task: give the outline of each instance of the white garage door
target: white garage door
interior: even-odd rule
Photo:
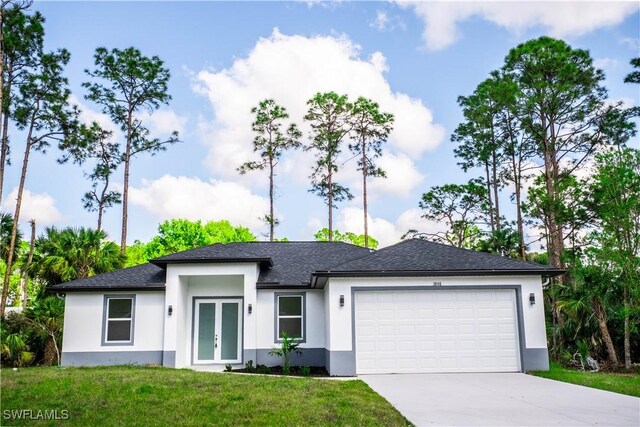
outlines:
[[[514,290],[434,290],[411,291],[356,291],[355,296],[355,323],[357,374],[386,373],[478,372],[512,372],[520,370],[518,338]]]

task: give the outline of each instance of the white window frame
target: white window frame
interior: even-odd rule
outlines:
[[[102,342],[102,346],[117,345],[133,345],[134,343],[135,308],[136,296],[135,294],[130,294],[126,295],[104,295],[103,314],[103,323],[102,327],[103,331]],[[131,316],[128,318],[109,318],[109,305],[111,299],[127,299],[131,301]],[[126,322],[124,321],[130,322],[130,327],[129,340],[108,340],[108,330],[110,322]]]
[[[280,293],[275,293],[275,329],[274,333],[275,337],[275,342],[282,342],[279,332],[280,330],[280,319],[301,319],[301,332],[302,336],[296,338],[294,340],[302,343],[306,342],[306,293],[290,293],[282,292]],[[301,315],[280,315],[279,309],[280,305],[279,303],[280,297],[296,297],[300,298],[301,310]]]

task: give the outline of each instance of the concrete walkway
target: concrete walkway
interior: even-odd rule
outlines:
[[[536,377],[524,374],[419,374],[365,375],[358,377],[384,397],[416,426],[633,426],[640,427],[640,399],[633,397]]]

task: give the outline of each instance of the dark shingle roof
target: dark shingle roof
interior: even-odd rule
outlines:
[[[258,287],[281,286],[308,286],[311,274],[315,271],[328,269],[334,265],[366,256],[372,252],[368,249],[341,242],[324,242],[313,241],[309,242],[248,242],[221,244],[216,244],[155,259],[150,262],[160,265],[171,263],[198,262],[260,262],[262,266],[258,281]]]
[[[461,273],[515,273],[538,274],[560,273],[564,271],[552,268],[548,266],[509,258],[487,253],[479,252],[419,239],[410,239],[379,250],[363,258],[335,265],[327,271],[332,273],[349,272],[383,273],[392,272]]]
[[[124,289],[133,290],[163,290],[165,286],[166,277],[166,270],[153,264],[144,264],[141,265],[122,269],[56,285],[49,288],[54,291],[87,290],[85,291],[96,290]]]
[[[257,262],[260,266],[257,288],[324,286],[328,277],[351,276],[449,275],[527,274],[544,275],[560,275],[563,270],[542,265],[454,247],[417,239],[411,239],[377,251],[339,242],[253,242],[217,244],[178,253],[154,259],[151,263],[107,273],[54,286],[50,289],[57,291],[126,289],[152,290],[164,288],[167,264],[217,262]]]
[[[266,287],[277,284],[293,286],[309,284],[311,274],[315,271],[327,270],[336,264],[370,255],[371,251],[365,248],[341,242],[260,242],[258,243],[248,244],[247,251],[259,256],[270,256],[273,262],[273,267],[269,269],[262,269],[258,281],[258,287]]]

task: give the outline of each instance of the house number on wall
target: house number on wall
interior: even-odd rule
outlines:
[[[434,281],[433,284],[433,286],[442,286],[442,282],[440,281]]]

